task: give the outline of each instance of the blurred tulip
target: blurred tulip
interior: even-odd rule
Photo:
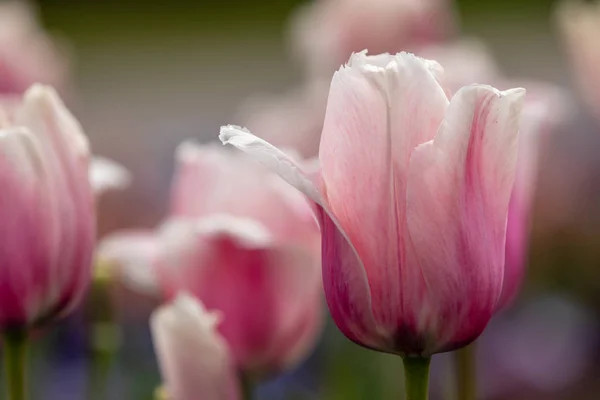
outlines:
[[[600,49],[597,44],[600,37],[600,2],[586,2],[577,0],[563,2],[557,10],[558,23],[566,51],[572,66],[574,79],[583,98],[592,113],[596,118],[600,118],[600,81],[597,75],[598,68],[600,64]]]
[[[393,53],[405,50],[415,51],[425,45],[444,39],[454,31],[454,22],[453,3],[448,0],[316,0],[298,11],[292,20],[292,45],[301,60],[305,62],[312,73],[318,76],[328,76],[346,62],[352,53],[366,49],[372,53],[388,52]]]
[[[113,190],[123,189],[127,187],[131,180],[130,174],[125,168],[113,161],[102,157],[94,157],[91,162],[89,174],[89,178],[93,189],[96,195],[101,195],[108,191]]]
[[[20,1],[8,1],[0,3],[0,93],[8,94],[13,93],[21,93],[34,83],[48,84],[60,88],[64,87],[68,72],[67,58],[53,40],[42,30],[37,21],[35,10],[28,2]]]
[[[272,97],[256,98],[251,98],[243,105],[238,117],[242,124],[252,131],[260,132],[262,138],[272,144],[280,147],[292,149],[300,153],[303,157],[310,158],[317,156],[325,112],[329,87],[329,82],[322,80],[315,80],[288,93]]]
[[[199,301],[190,296],[181,294],[170,304],[161,307],[152,315],[151,326],[155,347],[163,377],[166,384],[167,398],[171,400],[235,400],[240,398],[238,383],[227,343],[216,329],[220,319],[220,313],[208,312]]]
[[[172,192],[171,216],[156,233],[140,231],[117,233],[106,238],[99,247],[99,256],[122,271],[136,286],[152,291],[156,286],[170,299],[183,290],[202,300],[207,307],[223,312],[224,318],[219,330],[228,343],[239,367],[248,374],[259,375],[276,372],[301,360],[313,346],[320,331],[321,319],[321,283],[319,238],[318,229],[307,201],[277,176],[242,156],[212,145],[201,146],[185,142],[178,151],[179,164]]]
[[[419,51],[418,55],[425,58],[435,60],[444,67],[444,81],[447,87],[453,92],[458,91],[461,87],[472,84],[492,84],[497,82],[502,75],[491,52],[483,42],[479,40],[470,38],[451,41],[441,44],[436,44],[424,47]]]
[[[597,350],[598,324],[592,313],[580,304],[562,295],[551,294],[528,301],[514,311],[495,318],[481,338],[478,354],[482,387],[486,398],[497,398],[500,394],[504,398],[510,398],[524,388],[547,394],[559,392],[579,381],[593,362],[595,351]]]
[[[95,214],[93,192],[88,178],[89,158],[88,142],[78,123],[64,106],[52,88],[36,85],[27,91],[22,102],[10,119],[5,119],[0,135],[1,159],[3,163],[2,185],[3,189],[2,215],[3,227],[0,257],[2,264],[0,271],[0,329],[6,329],[38,325],[68,312],[81,298],[90,278],[92,254],[95,242]]]
[[[367,56],[360,52],[352,56],[349,63],[335,74],[331,86],[319,156],[321,164],[320,172],[309,172],[282,152],[246,131],[232,126],[222,128],[220,139],[256,156],[314,201],[322,232],[323,276],[327,301],[334,321],[346,336],[365,347],[398,354],[427,356],[461,347],[474,340],[483,330],[496,309],[502,290],[507,212],[517,158],[518,122],[524,95],[523,88],[501,92],[488,86],[472,85],[461,89],[449,100],[443,85],[443,70],[439,64],[407,54]]]

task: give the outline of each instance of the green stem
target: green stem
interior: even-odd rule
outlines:
[[[93,280],[86,303],[86,311],[90,330],[89,335],[90,344],[89,366],[88,399],[106,399],[106,385],[110,370],[120,344],[120,326],[116,323],[116,319],[112,296],[112,287],[113,281],[110,266],[103,263],[99,260],[95,266]]]
[[[429,374],[430,358],[416,357],[403,357],[404,366],[406,393],[406,400],[428,400]]]
[[[242,396],[242,400],[251,400],[255,397],[253,395],[254,393],[254,384],[253,382],[246,374],[240,373],[240,380]]]
[[[475,344],[471,344],[456,351],[456,361],[457,383],[457,400],[476,400],[476,380],[475,357]]]
[[[27,347],[27,334],[25,330],[12,330],[4,333],[4,358],[5,364],[7,400],[26,400],[26,369]]]

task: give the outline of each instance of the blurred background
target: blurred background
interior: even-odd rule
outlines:
[[[38,0],[41,22],[54,35],[60,38],[72,59],[73,81],[66,101],[89,135],[94,152],[114,159],[130,170],[135,179],[128,191],[110,193],[100,201],[100,234],[127,227],[152,227],[161,220],[166,210],[176,146],[184,139],[215,140],[220,126],[236,121],[240,105],[252,95],[284,93],[302,80],[302,71],[288,51],[288,19],[301,1],[289,0],[154,1],[112,0],[94,1]],[[543,153],[527,284],[513,307],[493,320],[478,346],[481,399],[597,399],[600,394],[600,363],[598,318],[600,310],[600,136],[597,124],[580,106],[574,116],[553,133]],[[36,384],[32,399],[151,399],[160,380],[146,320],[155,302],[120,288],[115,291],[122,331],[108,333],[108,340],[120,343],[117,357],[108,370],[108,390],[100,395],[88,379],[90,352],[88,312],[82,310],[36,342],[32,351],[37,355],[32,370]],[[510,78],[543,80],[565,87],[572,95],[572,105],[580,104],[571,88],[568,65],[558,37],[552,0],[460,0],[456,5],[462,35],[480,37],[489,47],[502,71]],[[260,388],[259,399],[400,399],[403,395],[401,359],[369,352],[350,343],[330,323],[316,353],[298,370]],[[439,387],[453,380],[448,356],[434,357],[432,399],[451,399]],[[101,309],[107,298],[91,296],[94,306]]]

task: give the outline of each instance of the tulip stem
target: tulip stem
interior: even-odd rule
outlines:
[[[456,357],[457,383],[457,399],[462,400],[476,400],[476,380],[475,357],[475,345],[471,344],[458,350],[455,355]]]
[[[252,381],[246,374],[242,373],[240,373],[240,383],[242,395],[242,400],[251,400],[255,397],[253,395],[254,393],[254,385]]]
[[[4,355],[6,379],[7,400],[26,400],[26,369],[27,347],[27,331],[18,329],[5,332],[4,337]]]
[[[429,373],[430,363],[430,358],[414,357],[407,356],[403,358],[405,378],[406,394],[406,400],[428,400]]]

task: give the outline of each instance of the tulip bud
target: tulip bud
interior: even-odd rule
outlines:
[[[322,233],[323,276],[327,302],[334,321],[346,336],[365,347],[401,355],[427,357],[434,353],[453,350],[466,345],[478,337],[497,308],[502,289],[507,216],[517,157],[518,121],[524,95],[522,88],[502,92],[484,84],[462,87],[452,98],[448,98],[440,64],[407,54],[368,56],[362,52],[352,56],[349,63],[335,74],[332,81],[319,153],[320,171],[308,171],[279,150],[242,129],[230,126],[221,128],[221,140],[254,155],[314,201]]]
[[[95,215],[93,194],[88,178],[89,152],[87,140],[79,125],[50,87],[34,86],[26,92],[22,103],[10,118],[10,126],[4,126],[0,131],[0,161],[2,165],[0,179],[3,192],[0,210],[2,223],[0,253],[0,329],[36,325],[61,315],[70,310],[80,299],[90,279],[92,253],[95,242]]]
[[[151,327],[161,371],[166,384],[164,392],[168,393],[168,398],[174,400],[195,400],[199,398],[210,400],[235,400],[240,398],[237,379],[227,344],[216,328],[221,316],[216,313],[208,312],[200,302],[188,295],[181,294],[170,304],[161,307],[151,316]]]

